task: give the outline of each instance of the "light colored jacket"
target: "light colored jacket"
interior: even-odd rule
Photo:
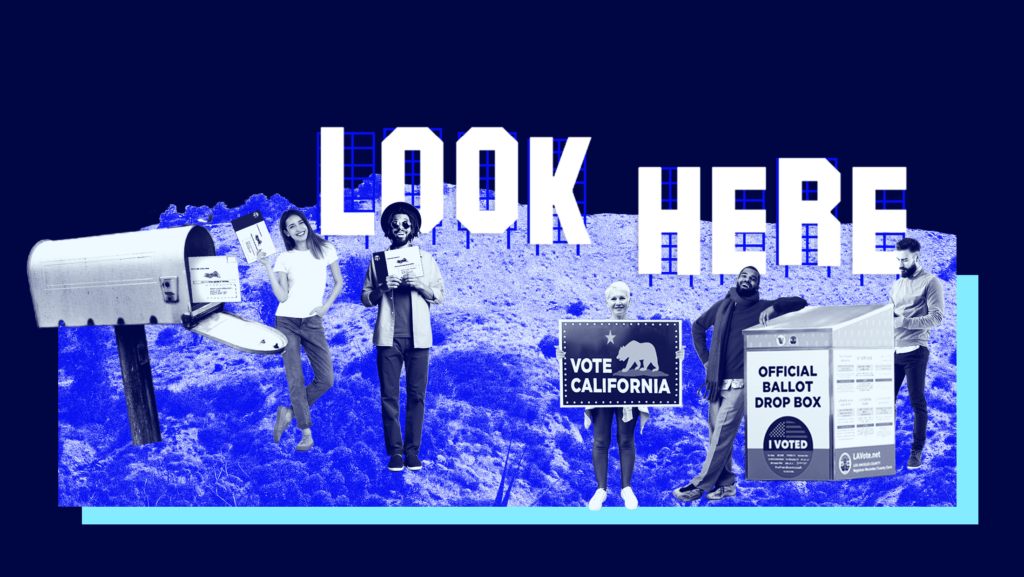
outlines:
[[[432,334],[430,318],[430,305],[440,305],[444,299],[444,283],[437,265],[430,254],[420,249],[424,274],[422,280],[432,290],[434,298],[428,301],[416,290],[411,291],[413,331],[413,348],[430,348],[432,344]],[[361,300],[365,307],[378,306],[378,313],[372,342],[377,346],[393,346],[395,317],[395,308],[393,291],[385,292],[378,305],[370,301],[370,293],[383,281],[377,278],[375,268],[371,259],[364,281]]]
[[[939,326],[942,322],[944,314],[944,295],[941,281],[918,265],[917,269],[911,277],[898,279],[893,285],[890,292],[890,299],[894,307],[894,312],[897,317],[902,317],[902,322],[895,329],[895,347],[929,346],[930,329]]]

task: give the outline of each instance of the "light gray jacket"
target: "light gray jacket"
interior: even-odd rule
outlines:
[[[411,291],[413,330],[413,348],[430,348],[432,344],[432,332],[430,318],[430,305],[440,305],[444,299],[444,283],[437,265],[430,254],[420,249],[420,253],[424,272],[423,282],[432,289],[434,298],[428,301],[416,290]],[[373,343],[378,346],[393,346],[395,317],[393,291],[385,292],[378,305],[370,301],[370,293],[384,280],[377,278],[375,268],[371,259],[364,281],[361,300],[365,307],[378,306],[378,313],[373,336]]]

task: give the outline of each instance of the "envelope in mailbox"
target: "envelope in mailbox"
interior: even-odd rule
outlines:
[[[192,299],[192,303],[237,302],[241,302],[240,282],[236,256],[206,256],[204,257],[188,257]]]

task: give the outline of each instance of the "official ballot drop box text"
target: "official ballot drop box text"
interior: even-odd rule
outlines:
[[[768,326],[744,329],[746,402],[746,475],[748,480],[839,480],[895,474],[894,351],[893,309],[890,304],[810,307],[772,320]]]

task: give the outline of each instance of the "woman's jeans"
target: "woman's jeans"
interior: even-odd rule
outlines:
[[[276,316],[275,327],[288,337],[288,343],[282,355],[289,388],[291,407],[299,429],[307,429],[311,427],[310,406],[333,385],[334,378],[332,360],[321,317],[315,316],[300,319]],[[314,374],[314,380],[306,387],[302,367],[300,345],[305,351]]]

